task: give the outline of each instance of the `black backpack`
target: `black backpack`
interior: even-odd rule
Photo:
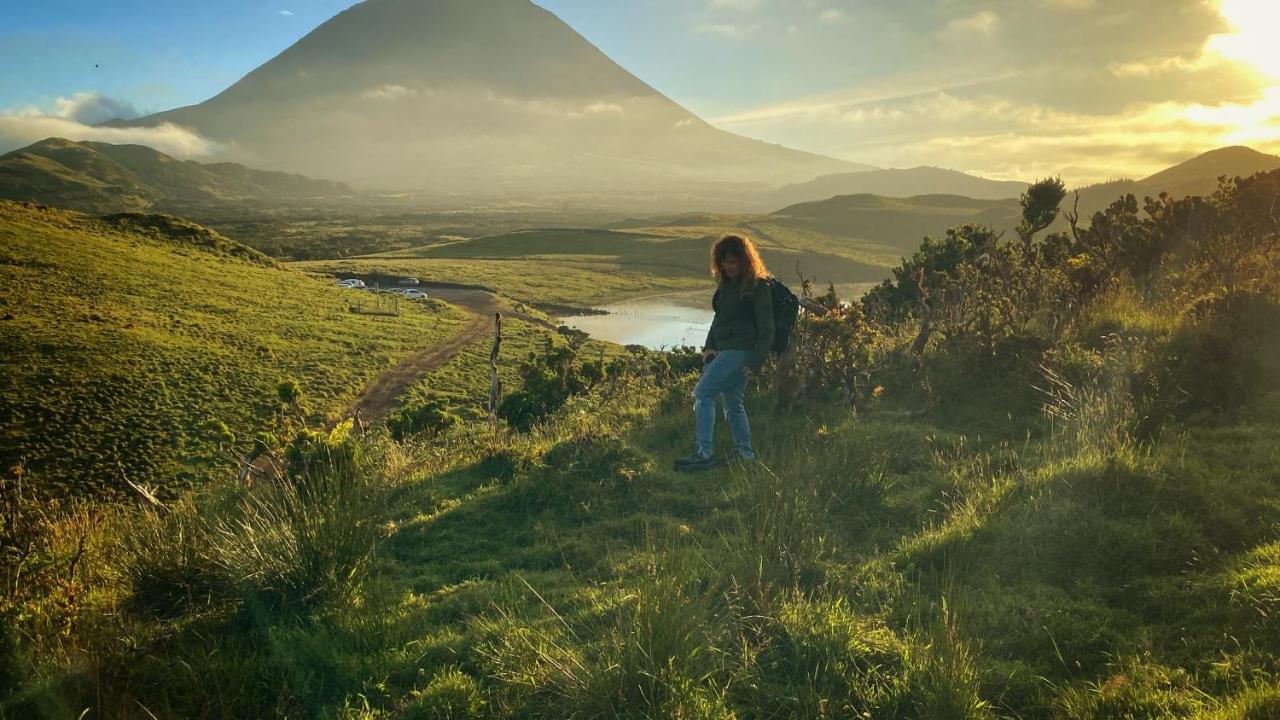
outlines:
[[[775,333],[772,348],[774,352],[780,353],[786,350],[798,315],[800,305],[799,298],[776,277],[771,276],[764,281],[770,286],[773,309]]]

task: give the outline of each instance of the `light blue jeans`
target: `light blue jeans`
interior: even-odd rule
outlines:
[[[714,450],[715,407],[717,397],[723,397],[725,419],[730,427],[735,451],[741,458],[752,459],[754,454],[751,448],[749,423],[744,404],[744,396],[748,382],[743,372],[752,353],[742,350],[722,350],[707,364],[693,393],[695,420],[695,446],[698,453],[705,457],[713,456]]]

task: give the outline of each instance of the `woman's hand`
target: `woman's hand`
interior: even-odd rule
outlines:
[[[702,362],[704,366],[710,362],[715,358],[718,353],[718,351],[709,348],[702,351]]]

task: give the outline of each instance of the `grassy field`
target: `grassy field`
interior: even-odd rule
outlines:
[[[467,315],[445,306],[405,304],[400,317],[371,317],[347,312],[349,292],[280,266],[253,251],[194,226],[127,220],[113,222],[70,213],[6,203],[0,205],[0,278],[4,285],[0,340],[5,348],[3,446],[0,450],[6,469],[21,462],[33,480],[74,490],[116,492],[125,489],[123,478],[175,488],[187,485],[221,463],[220,443],[248,449],[256,433],[270,428],[280,412],[275,385],[296,380],[305,394],[304,405],[316,423],[354,398],[367,380],[416,348],[451,335]],[[237,438],[230,444],[216,424],[223,423]]]
[[[795,281],[797,268],[818,282],[851,283],[875,282],[887,275],[887,267],[897,258],[885,250],[873,250],[814,232],[796,231],[769,224],[731,224],[725,216],[689,216],[686,221],[626,231],[607,229],[538,229],[441,242],[411,249],[347,260],[325,260],[296,263],[299,268],[336,274],[412,276],[425,280],[483,285],[517,300],[544,307],[564,306],[593,307],[636,297],[709,288],[708,252],[715,238],[729,232],[746,232],[758,241],[765,261],[780,278]]]
[[[1245,720],[1272,718],[1279,706],[1280,490],[1273,475],[1280,438],[1280,398],[1273,389],[1235,412],[1192,420],[1154,443],[1135,446],[1105,427],[1056,425],[1014,404],[999,420],[1007,389],[970,387],[966,407],[909,418],[890,403],[861,417],[827,405],[772,412],[768,396],[753,396],[750,406],[762,463],[689,476],[667,470],[691,432],[686,382],[662,388],[640,381],[572,401],[545,427],[523,436],[470,426],[427,444],[399,446],[368,438],[358,498],[336,505],[350,513],[325,520],[366,533],[358,589],[293,607],[271,604],[279,586],[249,577],[237,589],[190,592],[212,577],[198,558],[269,555],[279,538],[261,533],[204,544],[192,533],[215,507],[229,507],[225,492],[207,491],[163,517],[120,516],[94,525],[83,583],[98,590],[77,601],[86,627],[74,643],[52,636],[31,642],[31,653],[52,660],[9,708],[36,716],[75,715],[86,704],[105,717],[125,716],[140,706],[157,717],[496,718],[630,717],[741,718],[1187,718]],[[31,627],[57,627],[54,601],[30,617]],[[122,635],[148,652],[134,659],[106,639]],[[251,527],[263,522],[251,501],[237,510]],[[125,529],[148,540],[145,547],[114,537]],[[88,679],[94,668],[112,668],[109,684]],[[77,702],[76,688],[91,686],[100,694]]]
[[[532,305],[546,307],[560,305],[587,307],[629,298],[710,287],[710,279],[689,276],[679,277],[657,276],[609,262],[589,261],[505,259],[501,260],[474,259],[460,260],[368,257],[350,260],[300,262],[291,265],[303,270],[341,275],[361,275],[412,276],[424,281],[470,284],[493,289],[512,299]]]

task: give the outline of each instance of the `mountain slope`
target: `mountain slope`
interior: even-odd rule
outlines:
[[[345,305],[352,294],[305,274],[281,268],[262,255],[205,228],[172,217],[131,214],[99,218],[0,200],[0,346],[5,347],[5,371],[0,377],[0,460],[7,469],[20,463],[41,490],[80,494],[128,492],[122,477],[170,489],[206,476],[227,461],[219,451],[222,422],[247,450],[255,433],[274,428],[279,420],[276,383],[292,379],[300,383],[313,425],[355,395],[368,379],[418,348],[449,338],[464,316],[451,308],[406,307],[399,318],[351,314]]]
[[[252,201],[266,201],[305,197],[343,195],[351,190],[342,184],[278,172],[254,170],[234,163],[201,164],[191,161],[181,161],[142,145],[116,145],[94,142],[75,142],[59,138],[50,138],[0,156],[0,199],[33,201],[86,212],[117,212],[150,208]]]
[[[1210,151],[1140,180],[1121,180],[1084,187],[1079,190],[1081,215],[1085,217],[1092,213],[1103,209],[1122,195],[1131,193],[1140,199],[1147,196],[1155,197],[1164,192],[1174,197],[1211,195],[1216,189],[1219,177],[1244,177],[1280,168],[1280,156],[1262,153],[1247,147],[1233,146]],[[1073,202],[1068,197],[1067,207]]]
[[[949,227],[970,223],[987,225],[997,230],[1007,230],[1017,225],[1020,212],[1019,200],[982,200],[950,195],[929,195],[907,198],[891,198],[868,194],[837,196],[823,201],[795,204],[768,216],[771,223],[797,230],[805,230],[889,249],[900,254],[913,253],[924,236],[939,236]]]
[[[804,183],[785,186],[774,193],[773,200],[780,206],[825,199],[840,195],[868,194],[906,198],[924,195],[956,195],[979,199],[997,199],[1018,198],[1025,190],[1028,183],[1013,181],[996,181],[941,168],[924,166],[908,169],[887,169],[825,175]]]
[[[152,115],[133,124],[176,123],[228,144],[234,157],[251,164],[378,186],[499,195],[538,192],[667,191],[720,184],[759,188],[857,168],[853,164],[747,139],[715,129],[617,65],[557,17],[526,0],[368,0],[342,12],[214,98],[200,104]]]

